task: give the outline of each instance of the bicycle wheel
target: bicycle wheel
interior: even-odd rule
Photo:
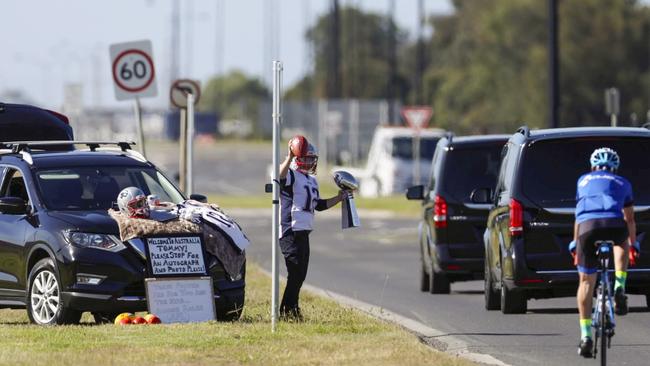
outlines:
[[[600,304],[599,324],[600,340],[601,366],[605,366],[607,363],[606,359],[607,357],[607,350],[609,337],[608,330],[608,325],[609,321],[608,316],[607,300],[609,297],[608,290],[603,288]],[[603,285],[601,282],[601,286]]]

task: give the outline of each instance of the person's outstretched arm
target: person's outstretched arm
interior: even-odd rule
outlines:
[[[348,194],[348,192],[341,189],[337,195],[327,199],[319,199],[316,204],[315,209],[317,211],[321,211],[326,210],[334,206],[338,203],[342,201]]]

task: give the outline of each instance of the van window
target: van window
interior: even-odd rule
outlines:
[[[392,148],[391,153],[393,157],[408,160],[413,159],[413,141],[412,137],[395,137],[392,141]],[[420,158],[429,161],[433,158],[436,145],[439,139],[438,137],[420,137]]]
[[[473,190],[479,188],[487,188],[494,189],[496,185],[503,142],[490,144],[479,146],[455,148],[447,153],[445,165],[445,173],[442,178],[443,180],[444,192],[461,202],[470,202],[470,195]]]
[[[544,207],[575,207],[576,188],[578,177],[590,171],[589,157],[596,148],[609,147],[615,150],[619,155],[621,162],[618,174],[628,179],[632,185],[635,205],[650,205],[650,190],[646,189],[650,184],[650,139],[613,137],[592,137],[568,139],[540,141],[530,144],[522,160],[523,164],[521,186],[524,195]]]

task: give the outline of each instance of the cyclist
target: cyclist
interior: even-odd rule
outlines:
[[[577,293],[577,302],[580,319],[581,338],[578,351],[579,355],[586,357],[592,357],[593,344],[591,330],[592,299],[596,282],[598,262],[595,243],[599,240],[612,240],[614,244],[615,282],[615,314],[623,315],[627,313],[627,298],[625,294],[625,283],[627,274],[629,242],[635,244],[630,256],[633,260],[638,255],[636,239],[636,227],[634,215],[632,188],[628,180],[615,174],[620,164],[619,155],[611,148],[603,147],[595,150],[590,156],[591,172],[581,176],[577,181],[576,214],[573,240],[570,245],[579,274],[579,287]]]

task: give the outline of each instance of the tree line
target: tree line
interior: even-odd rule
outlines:
[[[339,90],[328,87],[335,42],[331,28],[332,14],[322,14],[305,35],[313,51],[314,61],[313,70],[287,89],[285,97],[291,100],[308,100],[322,98],[382,99],[389,95],[390,63],[393,43],[396,47],[397,65],[392,95],[404,104],[415,104],[420,94],[421,102],[434,108],[433,125],[462,133],[510,132],[519,125],[526,124],[532,127],[545,127],[548,119],[548,17],[546,0],[452,0],[454,11],[447,15],[431,15],[426,21],[433,31],[424,40],[424,60],[421,80],[415,80],[418,64],[416,40],[401,29],[385,14],[366,12],[351,6],[342,7],[338,16]],[[606,125],[610,119],[605,115],[604,90],[610,87],[618,87],[621,95],[621,125],[637,125],[647,122],[650,105],[650,8],[636,0],[559,0],[559,6],[560,126]],[[271,94],[261,83],[238,72],[227,75],[215,77],[209,81],[200,107],[205,110],[219,110],[223,116],[254,113],[248,109]]]

